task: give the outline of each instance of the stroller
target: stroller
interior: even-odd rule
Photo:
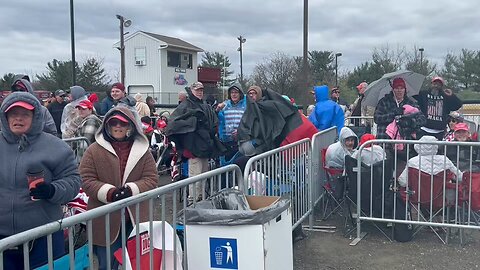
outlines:
[[[164,120],[158,120],[156,125],[157,129],[153,131],[150,143],[150,149],[153,156],[156,162],[156,167],[158,172],[163,173],[171,170],[171,166],[172,160],[175,154],[175,143],[168,140],[167,136],[165,136],[164,130],[168,123]]]

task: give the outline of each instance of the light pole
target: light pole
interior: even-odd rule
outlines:
[[[338,87],[338,57],[342,56],[342,53],[339,52],[335,54],[335,86]]]
[[[239,51],[240,55],[240,74],[241,82],[243,82],[243,53],[243,48],[242,44],[246,42],[246,39],[242,36],[240,34],[240,36],[236,38],[239,40],[240,45],[238,49],[237,50]]]
[[[70,17],[71,37],[71,52],[72,72],[72,85],[76,85],[76,67],[75,62],[76,64],[75,55],[75,44],[74,25],[74,9],[73,0],[70,0]]]
[[[116,18],[119,19],[120,23],[120,49],[119,47],[121,58],[121,83],[125,85],[125,55],[124,36],[124,27],[128,27],[132,24],[131,20],[126,19],[122,16],[120,15],[116,15]]]
[[[420,54],[420,69],[423,74],[423,56],[424,48],[419,48]]]

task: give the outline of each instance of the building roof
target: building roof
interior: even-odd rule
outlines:
[[[143,31],[139,31],[155,39],[162,41],[166,43],[170,46],[180,48],[186,49],[198,52],[203,52],[204,50],[178,38],[171,37],[152,33]]]

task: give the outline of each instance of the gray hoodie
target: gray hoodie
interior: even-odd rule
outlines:
[[[43,106],[41,106],[41,113],[45,123],[42,130],[53,135],[57,135],[57,131],[55,123],[53,118],[47,108]],[[20,81],[24,84],[27,89],[29,93],[35,96],[34,88],[33,87],[29,81],[25,79],[19,79],[14,81],[14,84],[18,82],[16,81]],[[20,74],[20,75],[25,76],[27,75]]]
[[[0,197],[3,201],[0,205],[0,235],[7,236],[15,234],[62,218],[63,214],[61,205],[71,200],[78,194],[81,182],[74,155],[70,147],[57,137],[42,131],[44,123],[40,102],[33,95],[23,92],[16,92],[9,95],[4,101],[0,108],[0,118],[2,125],[2,130],[0,134],[0,188]],[[24,101],[34,106],[32,125],[28,132],[20,136],[13,134],[9,127],[5,111],[10,105],[18,101]],[[29,168],[39,165],[43,168],[45,181],[52,184],[56,190],[52,199],[32,201],[29,195],[28,181],[26,175]]]
[[[355,149],[358,145],[358,137],[351,129],[347,127],[343,127],[340,132],[339,138],[338,142],[335,143],[329,146],[326,152],[326,166],[330,168],[344,168],[346,154],[351,156],[354,153]],[[345,143],[346,139],[352,137],[356,140],[354,146],[352,150],[347,150]]]

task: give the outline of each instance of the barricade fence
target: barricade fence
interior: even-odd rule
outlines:
[[[44,267],[54,269],[52,234],[64,230],[67,240],[66,255],[59,259],[55,258],[55,269],[82,269],[86,267],[94,270],[93,241],[94,236],[93,219],[104,219],[106,228],[95,228],[95,230],[106,230],[105,242],[110,243],[114,241],[110,236],[112,222],[117,222],[119,217],[121,224],[121,245],[122,269],[126,269],[126,248],[128,236],[126,230],[126,223],[129,219],[134,227],[132,232],[135,236],[135,257],[139,258],[144,252],[149,251],[149,268],[140,268],[140,260],[136,260],[136,269],[153,269],[153,251],[154,247],[162,250],[163,263],[161,269],[189,269],[186,260],[188,252],[186,243],[187,239],[184,233],[182,241],[174,241],[167,246],[166,239],[176,239],[179,231],[183,232],[183,218],[177,214],[187,207],[187,193],[190,185],[200,184],[202,188],[202,198],[206,198],[222,188],[236,187],[243,190],[243,179],[240,169],[235,165],[230,165],[142,193],[123,200],[112,203],[26,231],[14,235],[0,240],[0,270],[5,269],[3,264],[5,253],[13,249],[23,250],[23,261],[25,269],[30,269],[29,246],[34,240],[46,236],[47,240],[48,262]],[[74,246],[75,242],[74,227],[80,224],[85,224],[87,233],[86,242],[84,247],[88,263],[82,265],[77,261],[82,259],[76,251]],[[161,234],[150,234],[147,246],[144,238],[140,239],[140,226],[147,228],[151,233],[155,227],[161,226]],[[143,202],[148,204],[148,221],[139,226],[140,206]],[[108,244],[105,253],[110,254],[111,248]],[[107,267],[111,262],[111,257],[107,255]],[[193,198],[198,198],[193,187]],[[134,220],[127,217],[132,217],[131,213],[135,213]],[[161,237],[161,246],[157,243]],[[159,225],[155,220],[161,221]],[[120,217],[116,216],[120,211]],[[58,266],[57,263],[65,263]],[[197,205],[194,200],[193,205]]]
[[[312,147],[311,164],[312,162],[311,181],[312,185],[311,186],[312,197],[313,206],[317,205],[318,202],[323,198],[324,192],[322,187],[326,180],[327,180],[327,176],[322,163],[322,150],[328,148],[331,144],[335,143],[337,136],[338,132],[336,127],[332,127],[315,134],[312,138]],[[311,217],[313,218],[313,214]]]
[[[304,139],[297,142],[260,154],[249,159],[244,170],[245,193],[252,195],[265,196],[288,196],[291,202],[293,230],[312,212],[310,191],[312,187],[309,173],[311,166],[311,145],[309,139]]]
[[[71,138],[63,139],[63,141],[69,145],[74,153],[77,163],[79,164],[82,158],[84,153],[88,147],[91,143],[86,137],[73,137],[75,138]]]
[[[463,229],[480,229],[480,161],[477,155],[480,149],[479,143],[469,142],[418,141],[406,140],[374,140],[361,145],[358,150],[357,160],[347,156],[345,160],[345,169],[347,177],[347,198],[356,204],[357,219],[356,224],[357,233],[356,244],[363,236],[361,226],[362,221],[384,222],[384,223],[407,224],[411,230],[413,236],[423,227],[430,227],[443,243],[448,243],[450,229],[454,228],[459,229],[460,242],[463,241]],[[440,227],[442,231],[433,230],[433,227]]]
[[[377,124],[373,121],[374,117],[372,116],[349,116],[345,118],[345,121],[344,126],[351,128],[354,132],[360,131],[360,129],[362,129],[374,135],[376,135],[377,131]]]

